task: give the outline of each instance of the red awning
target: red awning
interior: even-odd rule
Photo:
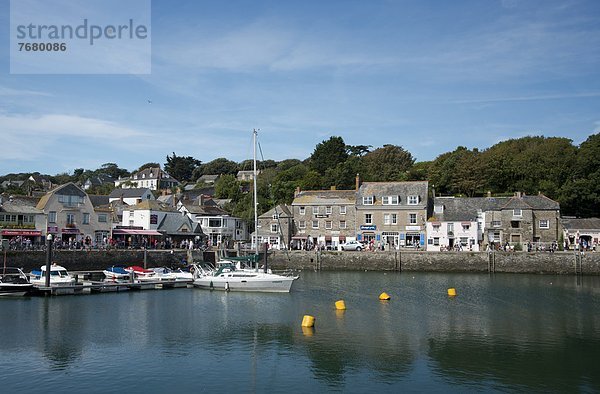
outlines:
[[[143,230],[123,229],[115,229],[112,231],[113,235],[138,235],[157,236],[161,236],[163,235],[159,232],[155,230]]]
[[[16,229],[12,229],[10,230],[2,230],[0,234],[3,236],[41,236],[41,231],[35,230],[26,230]]]

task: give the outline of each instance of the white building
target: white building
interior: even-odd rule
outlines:
[[[156,200],[153,194],[149,188],[127,188],[123,189],[119,188],[115,189],[110,193],[108,201],[110,203],[114,201],[120,200],[128,205],[135,205],[147,200]]]
[[[248,240],[249,235],[246,222],[243,219],[231,216],[225,211],[219,207],[211,200],[197,199],[202,205],[179,202],[178,207],[179,211],[185,214],[195,223],[200,224],[203,232],[208,238],[209,244],[215,246],[223,243],[244,241]]]
[[[479,251],[483,235],[482,228],[484,221],[483,211],[477,205],[478,199],[446,197],[435,197],[433,214],[426,224],[427,242],[426,251],[462,250],[465,251]]]
[[[146,168],[138,172],[127,178],[120,178],[115,181],[115,187],[119,188],[148,188],[155,191],[158,190],[170,189],[179,185],[179,181],[173,178],[159,167],[153,167],[149,168]]]

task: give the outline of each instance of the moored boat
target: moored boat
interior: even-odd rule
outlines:
[[[5,267],[0,270],[0,296],[22,296],[26,295],[33,290],[33,284],[29,280],[26,274],[21,269],[13,267]]]
[[[50,286],[60,286],[75,285],[75,278],[72,277],[65,268],[55,263],[52,263],[50,271]],[[40,270],[33,270],[30,275],[30,281],[33,285],[40,286],[45,286],[46,282],[46,265],[41,266]]]
[[[193,283],[195,287],[204,289],[234,291],[267,292],[289,292],[293,283],[299,277],[295,276],[286,276],[255,270],[245,269],[239,270],[232,264],[224,264],[213,273],[202,275],[196,278]]]
[[[106,281],[125,281],[130,279],[130,273],[122,266],[113,266],[104,270],[103,272]]]
[[[157,281],[158,279],[154,270],[146,269],[140,266],[134,266],[129,266],[125,268],[127,272],[134,275],[134,280],[145,281]]]

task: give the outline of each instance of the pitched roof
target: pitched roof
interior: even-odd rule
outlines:
[[[2,195],[0,199],[0,212],[14,213],[33,214],[38,214],[43,213],[40,209],[36,208],[39,199],[34,197],[20,196],[13,196],[7,197],[6,195]]]
[[[194,223],[189,217],[182,215],[165,215],[158,226],[157,230],[165,233],[168,235],[185,235],[194,236],[203,234],[201,227],[199,223]],[[182,231],[182,229],[187,229],[187,231]]]
[[[124,189],[119,188],[115,189],[110,193],[109,198],[134,198],[143,196],[146,192],[150,190],[151,189],[145,188],[126,188]]]
[[[171,206],[160,202],[156,200],[145,200],[137,204],[128,208],[128,209],[133,210],[149,210],[154,211],[173,212],[177,212],[177,210]]]
[[[434,206],[443,205],[443,213],[433,213],[431,220],[436,221],[452,222],[461,221],[476,221],[477,219],[478,210],[482,209],[481,199],[474,198],[437,197],[434,198]]]
[[[183,203],[183,205],[186,209],[189,212],[196,215],[209,216],[228,216],[229,214],[225,211],[216,205],[203,205],[201,206],[196,204],[188,203]]]
[[[600,218],[562,218],[561,223],[565,229],[570,230],[596,230],[600,231]]]
[[[278,213],[280,218],[289,218],[293,217],[293,216],[288,206],[284,204],[280,204],[259,216],[259,218],[264,219],[268,219],[272,218],[276,211]]]
[[[315,204],[329,205],[338,204],[354,204],[356,200],[356,192],[353,190],[311,190],[309,191],[300,191],[293,200],[292,205]]]
[[[357,206],[362,206],[363,197],[367,197],[372,196],[376,197],[373,205],[382,205],[381,197],[388,196],[400,196],[399,202],[398,206],[408,206],[408,201],[407,196],[418,196],[420,199],[418,206],[426,205],[428,194],[428,181],[409,181],[407,182],[363,182],[360,187],[356,195],[356,200]]]
[[[65,184],[57,186],[57,187],[49,191],[43,196],[42,196],[37,205],[36,208],[42,210],[44,209],[50,199],[54,194],[63,195],[75,195],[84,197],[88,195],[79,187],[73,183],[70,182]]]
[[[95,208],[109,204],[109,196],[105,195],[88,195],[90,201],[94,207]]]

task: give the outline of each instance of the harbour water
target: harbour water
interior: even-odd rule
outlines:
[[[145,393],[182,392],[378,392],[600,392],[600,277],[559,276],[358,272],[303,272],[290,294],[225,293],[191,289],[180,289],[0,300],[0,391],[7,393],[99,393],[114,392]],[[302,316],[308,314],[316,318],[314,330],[301,329]],[[348,310],[335,311],[334,302],[343,298]],[[378,296],[383,290],[392,296],[391,301],[379,301]],[[446,291],[456,287],[457,296],[449,298]]]

